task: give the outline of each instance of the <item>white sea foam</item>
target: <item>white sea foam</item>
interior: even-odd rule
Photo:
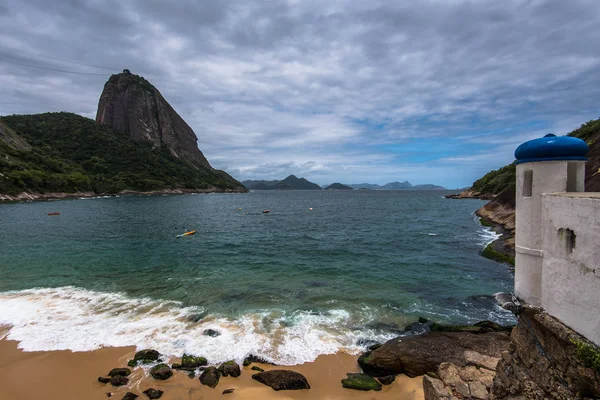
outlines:
[[[166,355],[179,356],[184,352],[205,356],[213,363],[234,359],[240,361],[250,353],[279,364],[292,365],[315,360],[319,354],[330,354],[342,350],[355,354],[362,350],[356,343],[361,338],[388,340],[392,335],[355,328],[360,322],[352,319],[351,314],[344,310],[333,310],[326,313],[315,313],[308,311],[297,311],[289,315],[281,311],[258,311],[236,319],[208,316],[195,323],[190,317],[202,313],[203,309],[196,307],[183,307],[179,302],[154,300],[145,298],[130,298],[122,294],[97,292],[73,287],[34,289],[0,293],[0,325],[12,326],[6,337],[20,342],[19,347],[27,351],[58,350],[87,351],[109,346],[135,346],[139,348],[154,348]],[[203,331],[210,328],[217,330],[222,334],[217,337],[204,336]]]
[[[494,230],[489,227],[482,227],[479,231],[480,244],[485,247],[486,246],[496,240],[502,236],[501,234],[495,232]]]

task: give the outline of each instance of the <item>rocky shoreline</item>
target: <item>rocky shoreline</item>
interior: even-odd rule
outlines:
[[[360,391],[381,391],[384,386],[392,385],[400,374],[412,378],[428,374],[425,379],[437,379],[440,375],[440,368],[462,368],[471,378],[463,393],[479,393],[473,398],[488,399],[494,375],[493,371],[501,356],[509,347],[511,326],[503,327],[490,321],[484,321],[468,326],[451,326],[443,325],[420,318],[418,322],[408,326],[405,332],[427,332],[423,334],[398,337],[383,344],[375,343],[355,361],[363,372],[354,372],[356,367],[352,367],[338,384],[343,388]],[[282,369],[274,364],[266,364],[258,357],[250,355],[240,365],[233,360],[213,365],[206,358],[195,355],[183,354],[181,359],[170,360],[152,349],[137,351],[132,359],[127,362],[127,366],[119,365],[96,379],[109,390],[124,387],[132,388],[129,377],[137,370],[144,369],[156,385],[163,381],[167,381],[182,373],[190,378],[198,380],[200,385],[215,389],[224,377],[238,378],[243,374],[250,373],[252,379],[276,391],[285,390],[311,390],[311,384],[304,374],[288,368]],[[143,392],[150,399],[159,399],[169,389],[163,385],[162,390],[151,387]],[[134,399],[139,395],[129,390],[122,399]],[[230,385],[223,390],[222,394],[233,394],[236,389]],[[452,362],[452,367],[441,366]]]
[[[501,236],[492,242],[483,250],[482,255],[496,261],[514,265],[515,253],[515,210],[514,197],[509,196],[508,192],[504,192],[497,196],[486,194],[482,194],[476,191],[469,189],[457,194],[448,195],[446,198],[453,199],[472,199],[491,200],[474,213],[481,218],[481,224],[491,228]]]
[[[189,194],[224,193],[245,193],[249,191],[245,188],[231,189],[221,189],[214,187],[203,189],[187,189],[183,188],[173,189],[165,189],[150,191],[142,191],[126,190],[116,193],[75,192],[74,193],[54,192],[43,193],[35,192],[24,192],[14,195],[0,194],[0,203],[5,202],[38,201],[61,200],[87,198],[103,197],[134,196],[174,195]]]

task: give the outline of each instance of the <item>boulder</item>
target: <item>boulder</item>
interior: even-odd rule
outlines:
[[[184,369],[189,369],[187,368],[195,369],[201,366],[204,366],[208,364],[207,359],[203,357],[196,357],[191,355],[185,354],[183,354],[181,364],[181,368]]]
[[[149,399],[158,399],[162,396],[164,392],[162,390],[158,390],[153,388],[149,388],[143,392]]]
[[[385,385],[389,385],[393,383],[396,378],[396,375],[388,375],[390,376],[379,377],[378,380],[381,384]]]
[[[505,332],[491,332],[474,335],[466,332],[434,332],[424,335],[395,338],[387,342],[379,348],[365,353],[359,357],[358,362],[364,372],[372,376],[377,377],[403,373],[411,377],[422,375],[430,371],[436,371],[441,362],[450,362],[458,366],[463,366],[467,364],[464,354],[468,349],[490,357],[500,357],[501,353],[509,348],[509,335]]]
[[[251,369],[257,371],[262,372],[265,370],[260,367],[256,366],[252,366]]]
[[[213,337],[217,337],[221,335],[222,334],[218,331],[211,329],[206,329],[205,331],[204,329],[203,335]]]
[[[221,375],[219,371],[216,367],[212,366],[211,366],[202,372],[199,379],[202,384],[208,386],[212,388],[216,387],[219,381]]]
[[[131,370],[128,368],[113,368],[108,374],[111,378],[118,375],[124,376],[128,376],[131,374]]]
[[[235,361],[231,360],[221,364],[218,369],[221,374],[225,377],[229,376],[234,377],[238,377],[241,375],[241,371],[239,366]]]
[[[173,371],[172,370],[168,365],[162,363],[155,366],[150,369],[150,373],[154,379],[161,380],[165,380],[169,378],[173,375]]]
[[[134,361],[140,361],[145,363],[154,361],[158,360],[159,356],[159,352],[155,350],[150,349],[146,349],[137,352],[134,357]]]
[[[134,400],[139,397],[139,396],[131,392],[127,392],[122,398],[122,400]]]
[[[341,382],[343,387],[346,388],[358,390],[362,390],[366,391],[371,390],[380,391],[382,387],[380,383],[378,382],[372,377],[364,373],[348,373],[346,379],[342,379]]]
[[[137,365],[137,361],[133,359],[132,359],[128,361],[127,365],[132,368],[136,367]]]
[[[424,399],[427,400],[450,399],[451,393],[449,389],[445,387],[443,382],[439,379],[433,378],[427,375],[423,375],[423,383]]]
[[[129,379],[128,378],[121,375],[119,375],[112,377],[110,380],[110,384],[113,386],[117,387],[126,385],[129,381]]]
[[[109,382],[110,382],[111,378],[102,377],[98,377],[98,381],[105,384]]]
[[[248,366],[252,363],[254,362],[258,363],[275,365],[273,363],[269,362],[261,357],[255,356],[251,354],[243,360],[243,366]]]
[[[495,371],[498,363],[500,361],[500,357],[492,357],[486,356],[474,351],[468,350],[464,352],[464,356],[465,360],[468,365],[473,365],[477,367],[480,367]]]
[[[252,378],[270,387],[275,391],[284,390],[293,390],[310,389],[310,385],[304,376],[298,372],[287,370],[273,370],[262,372],[252,375]]]
[[[234,389],[227,389],[223,391],[222,394],[230,394],[234,392]]]

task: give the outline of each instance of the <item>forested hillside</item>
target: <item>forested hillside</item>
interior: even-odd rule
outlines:
[[[24,192],[75,192],[86,191],[100,193],[115,193],[125,190],[146,191],[166,189],[188,189],[245,190],[239,183],[225,172],[212,169],[201,169],[174,156],[165,147],[153,147],[150,143],[135,141],[129,136],[116,132],[110,127],[98,124],[93,120],[71,113],[62,112],[31,115],[16,115],[0,117],[0,194],[10,194]]]

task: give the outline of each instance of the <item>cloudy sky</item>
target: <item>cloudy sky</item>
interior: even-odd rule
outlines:
[[[340,1],[336,0],[238,1],[80,0],[1,0],[0,9],[0,115],[68,110],[94,119],[100,93],[109,75],[127,68],[151,81],[197,133],[200,147],[214,167],[224,169],[238,179],[278,179],[293,173],[321,184],[339,181],[346,183],[404,181],[438,184],[453,188],[467,186],[484,173],[512,161],[514,148],[521,142],[551,132],[563,135],[586,121],[600,117],[600,2],[596,0],[501,0]]]

